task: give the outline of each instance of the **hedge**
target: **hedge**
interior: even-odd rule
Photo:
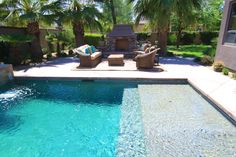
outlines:
[[[207,45],[211,44],[212,40],[218,37],[218,33],[220,32],[183,32],[181,36],[180,43],[183,45],[201,44]],[[177,36],[175,32],[172,32],[168,34],[168,45],[174,45],[176,44]],[[150,33],[136,33],[137,37],[137,40],[140,41],[150,40]]]
[[[149,33],[141,32],[143,33],[136,33],[137,39],[139,41],[144,41],[148,40],[148,38],[152,35]]]
[[[85,43],[90,45],[99,46],[99,41],[104,40],[104,36],[101,34],[85,34],[84,40],[84,44]]]
[[[200,38],[203,44],[207,44],[207,45],[211,44],[212,40],[218,37],[219,33],[220,32],[200,32]]]

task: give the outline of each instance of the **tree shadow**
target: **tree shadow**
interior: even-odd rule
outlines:
[[[169,57],[167,58],[160,58],[160,63],[163,64],[168,64],[183,65],[197,66],[201,66],[190,59],[183,58],[179,57]]]
[[[79,59],[78,58],[70,57],[65,57],[63,58],[57,58],[50,61],[43,62],[41,63],[37,63],[30,65],[17,66],[15,67],[14,68],[15,71],[20,71],[24,70],[24,72],[25,72],[31,69],[31,68],[35,68],[50,67],[57,67],[58,65],[62,65],[72,63],[79,63]]]

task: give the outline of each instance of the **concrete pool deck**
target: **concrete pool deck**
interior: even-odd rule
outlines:
[[[163,72],[151,71],[141,71],[129,69],[127,70],[95,70],[85,70],[74,70],[79,64],[79,60],[71,57],[61,58],[41,64],[33,66],[18,67],[14,69],[14,74],[16,78],[27,77],[43,78],[45,77],[50,78],[54,78],[61,77],[59,78],[84,79],[141,79],[147,80],[151,79],[164,80],[188,80],[189,83],[217,105],[233,119],[236,121],[236,81],[230,78],[219,73],[215,72],[208,67],[201,66],[187,59],[173,57],[171,58],[161,58],[160,63],[160,67],[164,70]],[[127,67],[133,67],[135,64],[135,62],[128,61],[125,63]]]

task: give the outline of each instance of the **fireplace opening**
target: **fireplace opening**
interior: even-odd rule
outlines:
[[[129,49],[129,43],[128,39],[116,39],[115,45],[115,49],[118,51],[128,51]]]

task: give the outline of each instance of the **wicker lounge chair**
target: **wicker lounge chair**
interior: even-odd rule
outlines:
[[[86,53],[85,51],[87,47],[88,49],[89,45],[84,45],[80,47],[73,50],[73,51],[79,55],[80,61],[80,67],[94,67],[100,63],[102,59],[102,52],[96,51],[94,53],[90,52],[92,53]]]
[[[156,54],[158,50],[159,49],[155,49],[155,50],[149,52],[149,53],[137,55],[135,58],[136,62],[136,67],[139,69],[149,69],[153,68]]]
[[[135,55],[144,54],[149,52],[149,49],[147,49],[151,47],[151,44],[144,44],[142,49],[138,50],[135,50],[134,53]]]

